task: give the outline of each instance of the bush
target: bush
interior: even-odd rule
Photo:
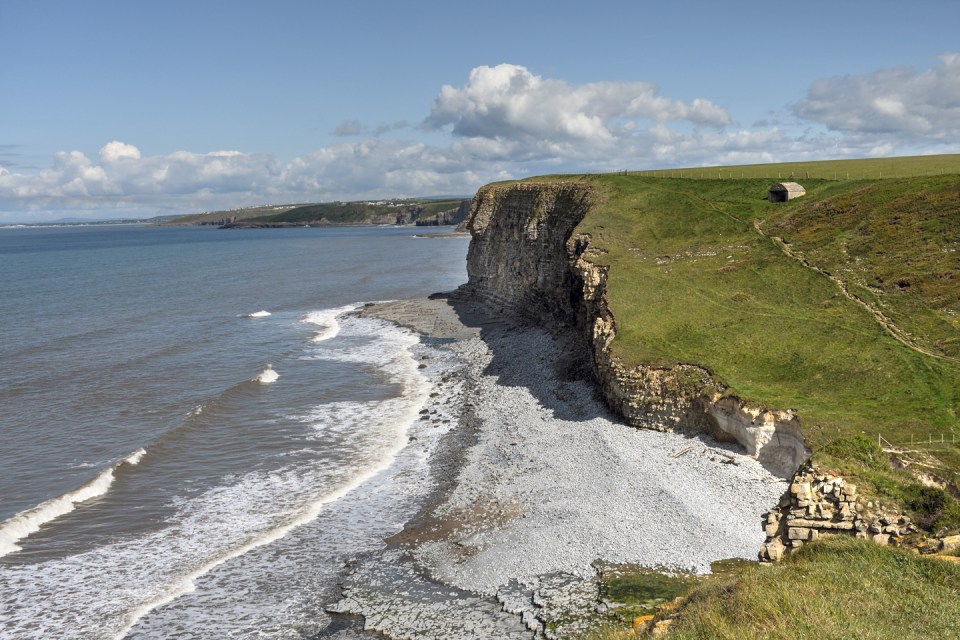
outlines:
[[[960,504],[944,490],[919,484],[915,484],[905,487],[902,492],[904,504],[914,513],[918,524],[936,533],[943,531],[957,528],[960,524]]]
[[[831,457],[841,460],[851,460],[859,462],[871,469],[888,469],[887,456],[873,439],[864,435],[857,435],[852,437],[836,439],[825,446],[822,451]]]

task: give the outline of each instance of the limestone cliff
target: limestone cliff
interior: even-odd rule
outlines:
[[[744,404],[700,365],[683,363],[667,368],[626,366],[610,348],[617,332],[615,313],[609,307],[605,293],[609,267],[603,264],[603,254],[591,246],[590,236],[576,233],[577,226],[602,196],[589,183],[575,182],[530,182],[488,185],[477,192],[464,227],[472,236],[467,258],[468,283],[463,290],[506,313],[535,320],[546,316],[577,327],[589,347],[595,376],[610,407],[635,426],[663,430],[706,432],[720,439],[738,442],[772,472],[790,478],[809,454],[802,437],[798,418],[789,411],[780,411]]]

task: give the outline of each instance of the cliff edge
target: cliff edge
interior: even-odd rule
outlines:
[[[579,224],[606,194],[588,181],[547,181],[488,185],[477,192],[464,227],[472,237],[467,259],[468,283],[463,289],[501,312],[535,321],[546,318],[576,327],[589,351],[593,371],[608,405],[634,426],[664,431],[705,432],[720,440],[737,442],[768,469],[784,478],[790,477],[810,454],[802,436],[798,417],[790,411],[775,410],[742,402],[703,366],[682,363],[667,367],[626,365],[609,347],[617,335],[617,321],[606,296],[609,266],[596,259],[603,255],[593,246],[590,234],[576,232]]]

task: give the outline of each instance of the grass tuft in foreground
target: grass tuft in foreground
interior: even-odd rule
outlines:
[[[760,638],[772,640],[919,639],[960,637],[960,564],[845,537],[831,537],[806,545],[778,566],[750,566],[734,577],[710,578],[693,591],[679,611],[665,638],[681,640],[743,639]],[[584,637],[590,640],[607,640],[646,637],[644,629],[635,631],[607,628]]]

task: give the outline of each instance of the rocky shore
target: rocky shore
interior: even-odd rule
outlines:
[[[432,493],[418,515],[377,554],[355,560],[342,581],[342,599],[327,610],[360,617],[363,628],[393,638],[507,638],[568,637],[603,609],[595,581],[599,561],[704,573],[713,561],[729,558],[754,559],[765,537],[759,519],[782,496],[788,485],[734,445],[720,445],[706,437],[633,429],[611,414],[588,377],[589,363],[582,361],[572,331],[511,323],[463,300],[438,299],[396,302],[370,307],[362,311],[421,332],[424,342],[455,353],[461,369],[444,374],[451,384],[456,378],[457,398],[450,397],[441,378],[432,400],[438,404],[459,403],[460,419],[434,450],[430,458]],[[325,637],[357,637],[341,625]],[[429,405],[422,410],[425,417],[436,410]]]

